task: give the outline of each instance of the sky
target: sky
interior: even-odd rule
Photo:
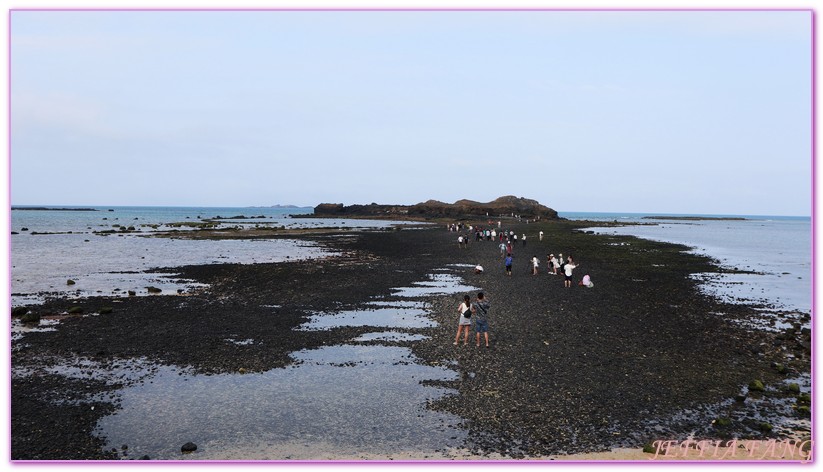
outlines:
[[[323,202],[412,204],[430,199],[452,202],[465,198],[485,202],[507,194],[534,199],[558,211],[629,212],[811,216],[812,204],[812,12],[804,11],[15,11],[10,18],[11,205],[38,205],[313,206]]]

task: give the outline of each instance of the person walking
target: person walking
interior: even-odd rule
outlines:
[[[537,257],[533,255],[532,262],[533,268],[532,275],[534,276],[538,275],[539,265],[539,261]]]
[[[490,308],[490,303],[482,291],[477,294],[477,300],[472,305],[472,312],[474,319],[476,338],[476,347],[480,347],[481,337],[481,333],[483,333],[485,342],[485,347],[490,348],[489,338],[488,315]]]
[[[505,263],[506,275],[511,277],[512,273],[512,263],[513,261],[512,254],[508,252],[504,261]]]
[[[471,306],[471,299],[469,295],[465,295],[464,300],[459,306],[457,310],[460,313],[457,334],[455,338],[454,345],[458,345],[461,331],[464,331],[464,345],[467,345],[471,323],[471,317],[472,313]]]
[[[544,232],[541,230],[539,233],[539,241],[542,241],[543,239]]]
[[[557,275],[560,267],[560,264],[557,258],[554,254],[550,254],[550,261],[549,270],[552,275]]]
[[[526,234],[523,234],[522,237],[522,244],[524,248],[526,245]]]

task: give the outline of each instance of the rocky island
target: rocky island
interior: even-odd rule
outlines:
[[[312,217],[332,217],[407,218],[432,219],[443,218],[486,217],[516,216],[529,219],[559,219],[556,211],[534,200],[512,196],[504,196],[487,203],[483,203],[465,199],[459,200],[452,204],[434,200],[430,200],[412,205],[389,205],[372,203],[368,205],[355,205],[345,206],[341,203],[323,203],[316,206],[313,214],[305,216]]]

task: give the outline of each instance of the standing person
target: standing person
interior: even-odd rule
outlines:
[[[506,244],[502,242],[499,244],[499,248],[502,256],[504,257],[506,253]]]
[[[569,255],[569,260],[565,263],[564,267],[565,277],[564,285],[566,288],[570,288],[572,284],[572,275],[573,271],[577,266],[573,261],[572,257]]]
[[[477,299],[472,305],[472,312],[475,318],[476,346],[480,347],[481,332],[484,334],[486,348],[490,347],[489,343],[488,322],[487,318],[490,307],[490,303],[485,297],[483,292],[479,292],[477,295]]]
[[[512,273],[512,264],[513,260],[512,255],[511,253],[508,253],[504,261],[505,263],[506,275],[511,277]]]
[[[523,234],[522,237],[522,243],[525,248],[526,242],[526,234]]]
[[[537,257],[535,256],[533,256],[532,260],[533,268],[532,275],[534,276],[538,275],[539,263],[539,261]]]
[[[513,240],[514,244],[516,244],[518,239],[517,235],[515,234],[513,234]]]
[[[461,234],[458,238],[458,242],[459,248],[463,248],[463,237]]]
[[[542,241],[543,239],[544,232],[541,230],[539,233],[539,241]]]
[[[457,310],[460,313],[459,322],[456,338],[453,344],[458,346],[461,331],[464,331],[464,345],[467,345],[469,334],[472,313],[470,300],[471,300],[469,295],[464,295],[464,301],[459,306]]]
[[[552,275],[557,275],[559,271],[560,265],[559,261],[555,255],[551,254],[550,256],[551,266],[550,268]]]

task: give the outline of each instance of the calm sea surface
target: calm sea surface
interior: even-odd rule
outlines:
[[[12,305],[40,303],[48,296],[119,295],[131,290],[144,295],[148,285],[173,293],[192,285],[174,278],[172,269],[168,274],[146,273],[150,269],[217,263],[262,263],[330,256],[330,251],[313,244],[294,240],[189,240],[149,237],[150,232],[166,230],[189,231],[192,226],[208,220],[217,221],[219,228],[240,227],[285,227],[289,228],[334,227],[356,227],[381,228],[397,222],[363,220],[291,218],[293,214],[310,214],[313,208],[196,208],[174,207],[86,207],[93,211],[11,210],[11,247]],[[75,285],[66,285],[69,279],[75,281]],[[120,229],[128,229],[130,233],[120,233]],[[72,208],[57,206],[48,208]]]
[[[647,214],[591,213],[561,213],[560,216],[569,219],[633,223],[644,223],[636,226],[590,228],[601,234],[631,235],[647,239],[681,244],[691,247],[692,251],[718,260],[723,267],[752,273],[704,277],[702,273],[694,275],[704,281],[704,290],[728,301],[771,306],[773,310],[812,313],[812,236],[811,217],[791,217],[728,215],[723,216],[745,218],[744,220],[680,220],[646,219]],[[687,215],[699,217],[719,218],[719,215]]]

